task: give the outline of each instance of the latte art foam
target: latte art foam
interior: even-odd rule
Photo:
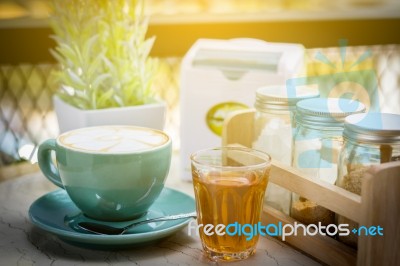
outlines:
[[[79,129],[62,134],[58,139],[59,143],[65,147],[77,150],[104,153],[120,153],[149,150],[167,143],[169,139],[168,136],[159,131],[136,127],[124,126],[103,126],[101,127],[95,127]]]

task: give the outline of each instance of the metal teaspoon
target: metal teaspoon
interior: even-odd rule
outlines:
[[[115,227],[94,222],[80,222],[76,225],[84,230],[95,234],[106,235],[120,235],[124,234],[128,230],[136,226],[153,222],[165,221],[181,219],[188,218],[196,218],[197,216],[196,211],[191,213],[165,216],[136,222],[133,223],[121,228],[119,227]]]

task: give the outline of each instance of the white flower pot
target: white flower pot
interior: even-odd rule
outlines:
[[[79,128],[92,126],[109,125],[134,125],[162,130],[164,129],[166,113],[166,103],[164,102],[142,105],[126,107],[91,110],[85,110],[79,109],[66,103],[56,95],[52,98],[59,125],[60,133]]]

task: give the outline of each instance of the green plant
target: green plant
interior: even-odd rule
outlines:
[[[139,105],[149,103],[154,99],[154,92],[151,87],[156,70],[157,61],[149,56],[150,51],[154,43],[155,37],[145,39],[148,23],[144,16],[143,7],[143,0],[53,0],[54,13],[50,20],[50,24],[55,34],[51,37],[56,41],[57,47],[50,51],[60,65],[60,70],[54,73],[56,79],[61,85],[58,94],[63,100],[81,109],[96,109],[125,106]]]

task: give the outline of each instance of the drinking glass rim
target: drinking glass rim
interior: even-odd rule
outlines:
[[[239,170],[253,168],[258,168],[267,167],[271,165],[272,158],[271,157],[268,153],[255,149],[246,147],[241,147],[221,146],[223,147],[209,148],[203,149],[195,152],[191,154],[190,158],[192,163],[203,166],[207,166],[211,168],[222,169],[232,169]],[[222,151],[225,150],[233,150],[245,152],[250,153],[259,153],[257,154],[264,156],[259,158],[263,160],[265,159],[265,161],[261,163],[248,165],[238,166],[233,166],[213,165],[204,163],[199,161],[195,159],[195,156],[208,151]]]

